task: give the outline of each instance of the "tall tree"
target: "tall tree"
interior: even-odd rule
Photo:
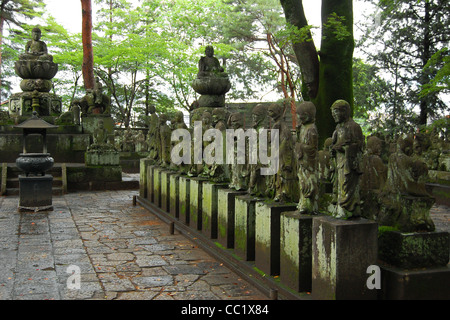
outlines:
[[[82,66],[84,85],[85,89],[92,89],[94,86],[94,70],[93,72],[94,59],[92,41],[92,9],[91,0],[81,0],[82,12],[82,32],[83,54],[83,66]]]
[[[353,0],[322,0],[321,16],[322,20],[322,37],[320,53],[316,48],[308,29],[309,28],[303,8],[302,0],[280,0],[287,22],[297,30],[292,37],[293,47],[302,72],[305,83],[308,87],[309,98],[313,101],[317,109],[317,116],[316,121],[319,133],[319,141],[321,145],[332,134],[335,124],[331,115],[330,107],[335,100],[344,99],[353,107],[353,85],[352,66],[354,45],[353,30]],[[304,37],[298,37],[300,33]]]
[[[433,87],[433,81],[439,81],[445,79],[445,64],[445,57],[448,52],[446,48],[450,40],[450,3],[446,0],[366,0],[379,9],[373,18],[366,20],[370,22],[366,27],[366,33],[361,49],[366,48],[366,52],[371,62],[379,66],[384,73],[388,74],[394,89],[401,85],[403,89],[397,93],[406,101],[405,107],[411,110],[418,109],[418,115],[415,121],[415,125],[426,125],[429,120],[439,114],[439,110],[448,110],[448,106],[444,103],[439,95],[439,90],[426,90]],[[370,23],[375,20],[377,24]]]

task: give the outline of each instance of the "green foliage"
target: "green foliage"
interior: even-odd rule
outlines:
[[[352,34],[348,29],[345,23],[347,19],[343,16],[339,16],[337,13],[333,12],[328,18],[326,22],[323,25],[324,28],[328,29],[327,35],[332,35],[335,40],[341,41],[346,39],[352,36]],[[327,37],[325,34],[323,37],[325,40]]]

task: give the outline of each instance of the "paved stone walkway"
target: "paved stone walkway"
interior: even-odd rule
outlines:
[[[72,299],[165,300],[238,300],[268,299],[264,295],[210,256],[180,234],[169,235],[169,226],[140,206],[132,207],[132,197],[138,193],[134,191],[106,191],[73,193],[53,198],[54,210],[49,212],[17,213],[18,196],[0,197],[0,300],[68,300]],[[79,274],[80,286],[76,289]]]

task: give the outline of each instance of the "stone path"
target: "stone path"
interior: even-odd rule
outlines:
[[[210,256],[180,234],[169,235],[169,226],[140,206],[132,207],[132,197],[138,193],[134,191],[76,192],[53,199],[54,210],[49,212],[27,213],[17,213],[18,197],[0,197],[0,300],[68,300],[72,299],[165,300],[243,300],[268,299],[264,295]],[[77,276],[80,280],[77,290]]]

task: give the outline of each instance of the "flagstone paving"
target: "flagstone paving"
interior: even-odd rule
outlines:
[[[17,213],[18,196],[0,197],[0,300],[40,300],[44,299],[67,300],[73,299],[164,300],[243,300],[268,299],[263,294],[195,245],[181,234],[170,235],[168,226],[144,208],[132,205],[132,199],[137,191],[79,192],[53,198],[54,210],[49,212],[27,213]],[[433,207],[431,214],[438,230],[450,231],[450,208],[442,205]],[[78,274],[80,280],[79,289],[74,279]]]
[[[267,299],[267,297],[180,234],[170,235],[168,226],[144,208],[132,205],[132,197],[138,193],[134,191],[106,191],[73,193],[53,198],[54,211],[17,213],[18,198],[13,196],[0,197],[0,300],[68,300],[72,299],[165,300],[222,300],[233,299],[244,300]],[[79,274],[79,290],[75,278]]]

